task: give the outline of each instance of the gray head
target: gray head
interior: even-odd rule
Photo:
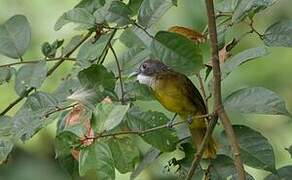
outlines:
[[[169,69],[169,67],[160,61],[159,60],[147,59],[149,60],[145,60],[139,67],[136,72],[138,76],[140,74],[146,76],[153,76],[158,73],[162,71],[164,71],[168,69]]]

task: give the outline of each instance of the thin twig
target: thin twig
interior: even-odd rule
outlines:
[[[26,64],[30,64],[37,63],[44,60],[45,61],[50,62],[57,61],[63,59],[65,59],[67,61],[76,61],[76,58],[69,58],[58,57],[54,58],[42,59],[35,60],[31,60],[18,62],[12,63],[1,65],[0,66],[1,67],[8,67],[16,65]]]
[[[114,29],[111,35],[108,40],[106,45],[101,54],[99,58],[98,56],[98,60],[97,64],[103,64],[104,61],[107,55],[109,47],[111,43],[111,42],[115,35],[117,31],[117,29]]]
[[[130,134],[142,135],[156,131],[163,129],[168,128],[172,128],[181,124],[188,123],[188,121],[178,121],[180,122],[172,123],[174,124],[170,127],[169,127],[169,123],[152,128],[140,131],[131,130],[129,131],[123,131],[107,134],[102,134],[102,133],[94,137],[86,137],[85,140],[91,139],[95,140],[100,138],[109,137],[113,137],[121,135]],[[206,118],[214,115],[212,114],[207,114],[205,115],[195,116],[195,118]]]
[[[211,137],[213,131],[216,125],[218,118],[217,116],[213,116],[209,122],[206,133],[204,136],[202,143],[199,148],[193,160],[190,168],[186,177],[186,180],[191,180],[194,174],[196,169],[199,164],[204,152],[207,147],[209,141]]]
[[[64,107],[56,107],[56,109],[52,111],[45,114],[44,117],[47,118],[51,115],[57,112],[58,112],[69,109],[73,108],[79,103],[77,103]]]
[[[149,37],[153,39],[155,37],[153,36],[147,31],[148,30],[136,22],[134,20],[133,24],[137,27],[145,32]]]
[[[74,53],[77,48],[91,36],[92,32],[93,31],[89,31],[84,37],[71,51],[64,55],[64,58],[60,59],[57,63],[55,63],[53,67],[49,69],[46,75],[46,77],[50,76],[70,55]],[[0,115],[4,115],[9,111],[17,104],[23,99],[29,95],[29,93],[33,91],[35,89],[31,87],[23,93],[24,95],[19,97],[16,99],[5,108],[0,114]]]
[[[209,32],[210,36],[211,44],[212,60],[214,84],[213,88],[214,96],[214,109],[221,121],[228,138],[233,153],[235,157],[234,156],[234,161],[237,171],[239,180],[244,180],[246,179],[243,164],[241,160],[240,155],[239,145],[236,138],[232,125],[222,103],[221,86],[221,74],[219,58],[219,52],[217,38],[216,24],[215,17],[213,0],[205,0],[207,9],[208,21]]]
[[[121,103],[124,104],[125,104],[125,98],[124,100],[125,95],[123,82],[122,78],[121,69],[118,59],[117,55],[114,49],[111,44],[110,42],[109,47],[111,50],[114,56],[116,63],[118,71],[118,75],[120,83],[121,93]]]

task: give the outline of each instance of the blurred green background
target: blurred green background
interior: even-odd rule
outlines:
[[[15,14],[22,14],[26,16],[31,24],[32,32],[32,42],[28,51],[24,56],[24,60],[29,60],[38,59],[42,57],[40,49],[41,44],[46,41],[51,42],[57,39],[65,39],[68,43],[68,39],[79,32],[72,30],[72,26],[67,26],[63,29],[57,32],[52,29],[58,17],[64,12],[72,8],[79,1],[73,0],[0,0],[0,23],[2,23]],[[279,94],[286,101],[288,109],[292,113],[292,78],[290,74],[292,69],[292,49],[286,48],[270,48],[270,55],[245,64],[232,73],[223,83],[223,94],[226,95],[235,90],[243,87],[258,86],[262,86],[271,90]],[[16,180],[20,179],[24,180],[53,179],[59,180],[70,179],[54,159],[54,139],[55,123],[44,129],[33,138],[25,144],[20,143],[14,150],[10,158],[9,163],[0,167],[0,180]],[[237,114],[231,115],[232,122],[238,124],[243,123],[248,125],[261,132],[269,139],[275,151],[277,168],[281,167],[288,164],[292,164],[292,160],[287,152],[284,148],[289,147],[292,143],[292,120],[282,116],[261,116],[251,115],[239,116]],[[160,21],[153,31],[160,29],[165,30],[174,25],[179,25],[189,27],[201,31],[204,29],[206,22],[204,0],[178,0],[178,6],[171,9]],[[282,18],[292,18],[292,14],[291,10],[292,4],[291,0],[282,0],[255,17],[255,26],[261,33],[271,24]],[[56,88],[61,78],[70,71],[72,64],[65,63],[49,78],[44,83],[42,90],[50,92]],[[13,100],[17,97],[14,91],[14,82],[7,84],[0,85],[0,110],[2,110]],[[168,159],[167,154],[163,162],[158,162],[142,174],[139,179],[152,179],[168,175],[163,167]],[[263,44],[254,34],[243,40],[233,51],[233,54],[252,47],[262,46]],[[245,26],[239,25],[228,34],[229,40],[248,30]],[[257,179],[262,179],[268,172],[247,168],[250,173]],[[10,63],[16,61],[0,55],[0,64]],[[116,179],[128,179],[129,174],[123,175],[118,174]],[[12,116],[21,104],[8,113]],[[156,102],[150,102],[156,107],[160,108]],[[208,51],[205,52],[206,61],[208,61]]]

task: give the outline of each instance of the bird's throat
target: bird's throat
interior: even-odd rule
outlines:
[[[153,77],[144,75],[143,74],[139,74],[137,77],[137,81],[138,79],[139,83],[144,84],[150,87],[151,85],[151,83],[153,79]]]

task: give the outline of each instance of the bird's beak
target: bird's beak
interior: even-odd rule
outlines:
[[[127,77],[129,78],[136,77],[139,73],[139,71],[137,70],[133,72]]]

